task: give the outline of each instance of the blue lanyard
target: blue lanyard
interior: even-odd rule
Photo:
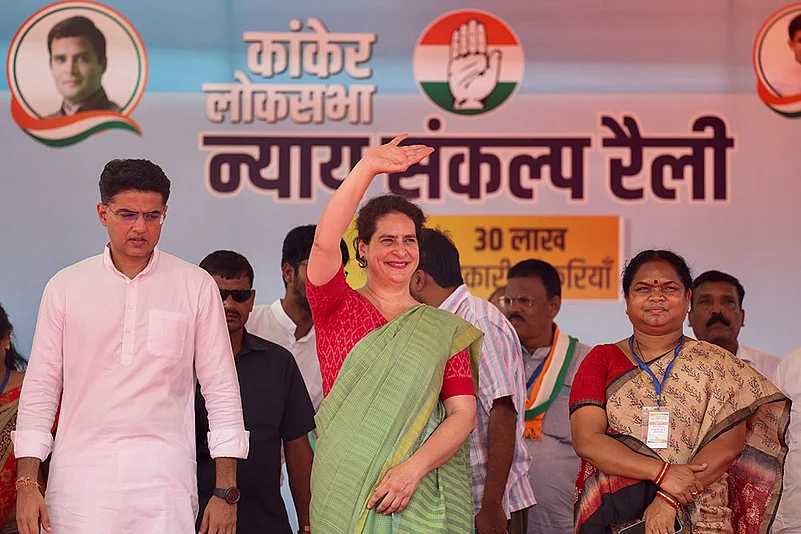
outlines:
[[[526,385],[526,390],[532,387],[532,386],[542,372],[545,363],[547,359],[547,357],[543,360],[542,360],[538,366],[529,378]]]
[[[2,393],[6,386],[10,378],[11,374],[11,369],[7,367],[6,371],[5,376],[2,382],[2,384],[0,384],[0,393]]]
[[[649,374],[652,378],[657,396],[657,405],[661,407],[661,402],[662,390],[683,345],[684,339],[683,333],[678,345],[674,351],[674,357],[668,365],[661,382],[659,381],[654,373],[642,359],[638,356],[633,347],[634,335],[629,338],[628,345],[636,361],[640,368]]]

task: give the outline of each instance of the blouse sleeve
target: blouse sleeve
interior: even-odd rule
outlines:
[[[319,286],[314,286],[307,278],[306,283],[307,298],[311,309],[314,325],[327,323],[332,314],[336,311],[345,298],[349,291],[353,291],[347,283],[344,271],[344,267],[341,266],[333,278],[324,284]]]
[[[570,415],[579,408],[589,405],[594,405],[605,409],[606,401],[606,388],[609,371],[608,361],[604,353],[604,344],[593,348],[582,361],[576,373],[570,393]]]
[[[468,349],[464,349],[449,359],[445,367],[443,384],[440,397],[443,401],[451,397],[462,395],[476,395],[472,374]]]

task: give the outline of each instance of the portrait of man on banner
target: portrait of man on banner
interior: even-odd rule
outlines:
[[[791,96],[801,94],[801,13],[792,18],[787,28],[787,44],[789,49],[783,70],[777,74],[776,78],[772,85],[781,96]]]
[[[797,101],[801,96],[801,2],[784,7],[769,17],[763,24],[755,39],[753,58],[758,90],[761,99],[770,107],[781,114],[790,117],[797,117],[799,113]]]
[[[15,123],[32,138],[48,146],[66,147],[109,129],[121,129],[142,135],[141,129],[131,116],[138,105],[147,85],[148,63],[144,43],[136,28],[123,14],[103,4],[68,0],[51,4],[33,13],[19,27],[10,43],[6,68],[11,96],[11,116]]]
[[[97,110],[120,112],[121,108],[118,104],[110,100],[102,85],[102,78],[107,68],[106,37],[89,18],[82,16],[73,16],[54,25],[48,34],[47,43],[50,69],[57,90],[63,99],[59,110],[51,114],[48,118],[73,115],[81,112]]]

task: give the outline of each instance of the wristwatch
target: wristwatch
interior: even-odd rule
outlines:
[[[235,504],[239,501],[240,497],[240,490],[235,487],[231,487],[227,488],[215,488],[212,495],[223,499],[230,504]]]

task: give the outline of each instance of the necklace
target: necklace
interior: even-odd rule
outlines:
[[[653,361],[658,359],[666,355],[675,349],[675,347],[671,347],[663,353],[652,359],[647,361]],[[634,342],[637,348],[637,351],[639,354],[644,356],[644,353],[640,345],[638,340],[634,337]],[[683,339],[683,335],[679,340],[677,344],[681,344]]]

